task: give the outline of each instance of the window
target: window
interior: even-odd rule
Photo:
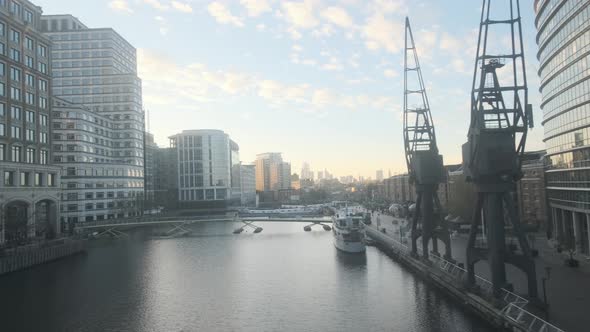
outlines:
[[[16,16],[20,16],[21,11],[21,7],[20,4],[15,1],[11,1],[10,4],[10,11],[16,15]]]
[[[5,151],[6,145],[4,144],[0,144],[0,161],[4,161],[5,159]]]
[[[0,82],[0,96],[5,96],[5,84]]]
[[[28,109],[25,113],[26,117],[25,117],[27,122],[31,123],[35,123],[35,113],[32,111],[28,111]]]
[[[14,100],[20,101],[21,97],[21,90],[19,88],[13,87],[11,85],[11,98]]]
[[[47,98],[43,97],[39,97],[39,107],[43,109],[46,109],[47,107]]]
[[[45,115],[41,114],[40,117],[41,126],[47,126],[48,122],[48,118],[47,115]]]
[[[55,177],[56,179],[56,174],[52,173],[48,173],[47,176],[47,186],[54,187],[56,186],[56,182]]]
[[[30,186],[30,173],[28,172],[20,172],[20,186]]]
[[[35,79],[34,75],[27,73],[26,76],[26,84],[31,87],[35,87]]]
[[[14,120],[20,120],[21,118],[21,108],[16,106],[11,106],[11,118]]]
[[[26,163],[34,163],[35,161],[35,149],[33,148],[27,148],[26,153]]]
[[[48,134],[45,132],[41,132],[40,135],[40,143],[45,144],[47,144],[47,140]]]
[[[20,32],[15,30],[11,29],[10,35],[10,39],[12,42],[19,43],[20,41]]]
[[[48,89],[48,84],[46,80],[40,79],[39,80],[39,89],[42,91],[47,91]]]
[[[21,162],[21,147],[19,146],[13,146],[11,152],[12,152],[11,159],[14,162]]]
[[[0,103],[0,117],[5,117],[5,105],[4,103]]]
[[[5,64],[0,62],[0,76],[5,76]]]
[[[35,173],[35,186],[41,186],[43,181],[43,174],[41,173]]]
[[[10,70],[10,77],[12,81],[20,82],[21,78],[21,70],[17,68],[13,67],[11,67]]]
[[[40,153],[39,163],[44,165],[47,164],[48,160],[48,151],[46,150],[41,150]]]
[[[6,49],[5,44],[0,42],[0,54],[5,55],[6,55]]]
[[[25,138],[27,141],[31,141],[34,142],[35,140],[35,131],[32,129],[26,129],[25,134]]]
[[[5,124],[1,123],[0,124],[0,136],[4,136],[6,135],[5,130]]]
[[[26,9],[25,10],[25,15],[24,20],[27,22],[32,23],[33,21],[33,13],[30,11]]]
[[[32,50],[34,49],[34,44],[33,39],[29,38],[30,37],[25,37],[25,42],[26,40],[25,46],[27,49]]]
[[[21,128],[13,125],[12,127],[11,125],[11,137],[19,139],[21,138]]]
[[[4,23],[0,23],[0,36],[4,36],[5,34],[5,25]]]
[[[38,62],[38,70],[43,73],[46,74],[47,74],[47,64],[46,64],[42,62]]]
[[[33,93],[27,92],[26,91],[25,97],[26,103],[30,105],[35,105],[35,95]]]
[[[14,186],[14,172],[12,171],[4,171],[4,185],[7,186]]]
[[[39,44],[38,45],[38,54],[43,57],[47,57],[47,47],[45,45]]]
[[[34,67],[34,60],[33,58],[29,56],[25,56],[26,62],[26,66],[33,69]]]
[[[20,51],[16,49],[12,48],[11,47],[10,58],[13,60],[17,62],[20,62],[21,60]]]

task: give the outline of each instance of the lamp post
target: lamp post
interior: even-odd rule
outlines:
[[[548,321],[549,317],[549,304],[547,300],[546,281],[550,279],[551,266],[547,266],[545,267],[546,275],[546,276],[542,278],[543,295],[545,306],[546,318]]]

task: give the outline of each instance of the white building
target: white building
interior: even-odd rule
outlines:
[[[227,134],[220,130],[204,130],[186,130],[170,137],[171,147],[176,150],[178,170],[178,194],[180,207],[184,208],[199,207],[225,207],[234,196],[231,189],[239,191],[239,179],[232,180],[236,163],[239,168],[239,146],[231,140]]]

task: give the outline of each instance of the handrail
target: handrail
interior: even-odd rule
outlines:
[[[506,304],[501,311],[505,317],[522,327],[525,331],[532,332],[565,332],[523,308],[530,302],[528,300],[502,287],[502,293],[501,300]],[[464,268],[439,256],[433,255],[429,255],[436,267],[447,274],[459,280],[463,280],[467,274],[467,270]],[[392,250],[408,254],[411,252],[411,248],[386,234],[384,234],[373,228],[372,231],[388,238],[393,242]],[[475,274],[476,283],[485,294],[490,295],[493,293],[492,283],[488,280]],[[418,252],[422,255],[422,248],[418,247]]]

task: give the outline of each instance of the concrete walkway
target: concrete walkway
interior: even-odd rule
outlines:
[[[547,298],[549,305],[548,320],[566,331],[583,332],[590,330],[590,262],[584,257],[576,257],[580,262],[580,267],[576,268],[567,267],[564,263],[565,253],[559,254],[550,245],[543,234],[537,233],[533,245],[539,252],[539,256],[535,260],[536,265],[540,299],[543,300],[542,278],[546,278],[546,268],[550,267],[550,276],[546,282]],[[403,220],[375,212],[371,220],[375,226],[380,225],[380,229],[384,227],[389,235],[399,237],[399,226]],[[524,273],[509,264],[506,269],[508,279],[514,286],[516,293],[526,294],[526,279]],[[451,246],[453,258],[459,262],[465,262],[467,238],[467,234],[461,234],[453,237]],[[485,260],[476,264],[476,273],[485,278],[490,279],[489,269]],[[439,251],[444,254],[444,245],[439,241]],[[534,310],[544,319],[543,311]]]

